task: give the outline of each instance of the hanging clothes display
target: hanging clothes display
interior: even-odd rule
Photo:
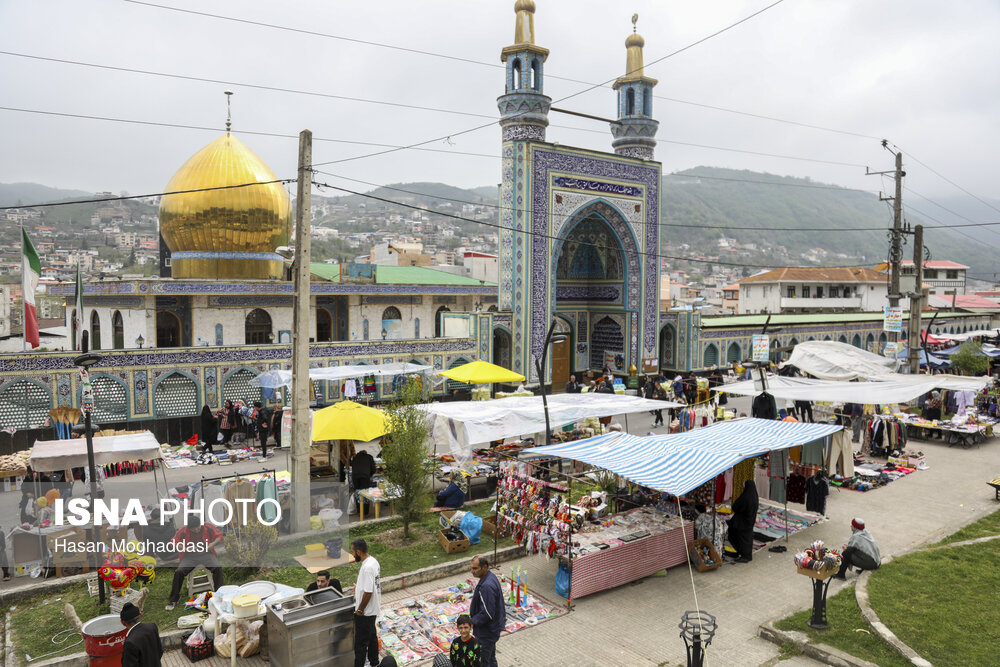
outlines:
[[[769,473],[770,479],[770,500],[780,503],[784,503],[786,496],[786,479],[789,469],[789,454],[787,450],[777,450],[771,452],[769,456],[770,469]]]
[[[515,542],[531,553],[537,553],[549,558],[566,553],[576,522],[582,524],[583,516],[579,514],[575,516],[571,513],[566,487],[533,477],[534,467],[529,464],[503,460],[500,464],[500,480],[497,493],[498,530],[512,536]]]
[[[735,503],[744,488],[745,481],[754,481],[755,477],[754,458],[749,458],[735,465],[733,469],[733,488],[732,499]]]
[[[831,436],[831,443],[826,462],[826,469],[831,474],[836,474],[849,479],[854,477],[854,463],[853,448],[848,430],[842,430],[835,433]]]
[[[777,419],[777,411],[774,397],[767,392],[763,392],[754,398],[752,405],[751,414],[753,418],[772,419]]]
[[[806,482],[806,509],[809,511],[825,514],[826,502],[829,495],[829,484],[824,475],[818,474],[809,478]]]
[[[756,465],[754,481],[758,490],[758,494],[761,499],[771,499],[770,491],[769,466]]]
[[[375,376],[366,376],[363,381],[363,388],[365,396],[368,397],[374,396],[376,389],[376,383]]]
[[[356,379],[346,379],[341,388],[343,396],[348,399],[354,399],[358,394]]]

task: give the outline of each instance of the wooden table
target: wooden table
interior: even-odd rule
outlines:
[[[384,495],[374,496],[371,493],[371,489],[367,489],[359,491],[359,495],[361,499],[359,506],[359,511],[360,521],[364,520],[365,511],[364,507],[366,499],[374,504],[375,519],[380,518],[380,505],[383,503],[389,503],[390,516],[393,513],[395,496],[389,497]]]

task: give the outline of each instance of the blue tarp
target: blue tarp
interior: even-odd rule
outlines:
[[[835,425],[786,422],[751,418],[721,422],[682,433],[642,437],[620,433],[607,434],[571,443],[530,448],[524,451],[532,454],[578,460],[616,473],[633,482],[649,488],[677,495],[685,494],[750,456],[806,444],[828,437],[843,427]]]
[[[949,367],[950,363],[948,359],[935,356],[936,353],[930,355],[930,366],[933,368],[942,368]],[[927,366],[928,355],[927,355],[922,348],[919,352],[919,364],[922,366]],[[897,358],[905,362],[909,357],[908,356],[909,352],[907,348],[904,348],[897,356]]]
[[[948,357],[958,352],[962,346],[959,345],[954,347],[935,351],[934,354],[936,355]],[[1000,348],[996,349],[986,350],[976,347],[976,351],[984,356],[994,357],[992,358],[1000,357]]]

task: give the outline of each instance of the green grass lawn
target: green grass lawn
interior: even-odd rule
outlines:
[[[910,554],[893,561],[873,574],[869,584],[869,593],[872,606],[883,622],[905,643],[935,665],[942,666],[990,665],[998,663],[996,635],[1000,622],[1000,608],[997,604],[997,592],[1000,588],[1000,542],[993,542]]]
[[[828,630],[815,630],[806,625],[806,621],[811,617],[811,609],[799,612],[774,624],[778,629],[786,631],[804,631],[809,635],[810,643],[822,643],[884,667],[904,667],[910,664],[872,633],[863,618],[855,599],[853,586],[850,586],[827,598],[827,614],[829,626]]]
[[[1000,534],[1000,509],[963,528],[949,536],[935,545],[943,545],[968,540],[991,536]]]
[[[404,542],[401,537],[401,524],[397,519],[379,523],[352,524],[349,538],[364,537],[369,545],[370,553],[379,560],[383,578],[454,560],[468,560],[473,554],[493,552],[494,538],[484,535],[479,544],[462,553],[446,554],[437,541],[438,514],[429,514],[417,524],[411,524],[412,542]],[[84,583],[80,582],[53,594],[47,594],[12,602],[4,611],[11,608],[16,658],[24,665],[27,654],[35,658],[58,649],[51,640],[54,635],[70,627],[63,614],[63,605],[68,602],[74,606],[81,620],[85,621],[107,611],[98,609],[96,599],[89,596]],[[162,568],[149,588],[150,593],[145,607],[143,621],[156,623],[163,632],[176,628],[176,619],[185,613],[181,606],[170,612],[164,611],[173,573],[173,568]],[[226,583],[238,584],[257,579],[265,579],[303,588],[315,579],[299,564],[289,566],[261,569],[223,568]],[[304,543],[316,542],[316,538],[307,538],[276,546],[268,556],[284,562],[288,556],[304,554]],[[358,568],[354,563],[331,569],[331,576],[340,579],[344,586],[354,585]],[[468,508],[481,516],[492,516],[491,503],[481,503]],[[511,538],[503,538],[497,542],[498,549],[513,545]],[[58,655],[82,651],[82,644],[72,648],[66,647]]]

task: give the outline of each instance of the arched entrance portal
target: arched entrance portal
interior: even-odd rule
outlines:
[[[553,275],[553,311],[568,340],[551,348],[553,385],[558,386],[566,382],[572,370],[582,371],[586,369],[600,370],[607,366],[617,373],[627,373],[630,361],[639,366],[637,329],[638,321],[635,313],[629,314],[627,309],[636,307],[640,292],[638,262],[628,253],[634,250],[635,244],[626,222],[615,208],[603,202],[596,202],[583,209],[568,225],[557,244]],[[580,355],[573,364],[574,351],[578,346]]]
[[[493,363],[505,368],[510,369],[511,359],[511,334],[505,330],[500,328],[495,328],[493,334]]]
[[[167,311],[156,311],[156,347],[161,348],[177,347],[181,346],[181,330],[180,321],[174,313]]]

